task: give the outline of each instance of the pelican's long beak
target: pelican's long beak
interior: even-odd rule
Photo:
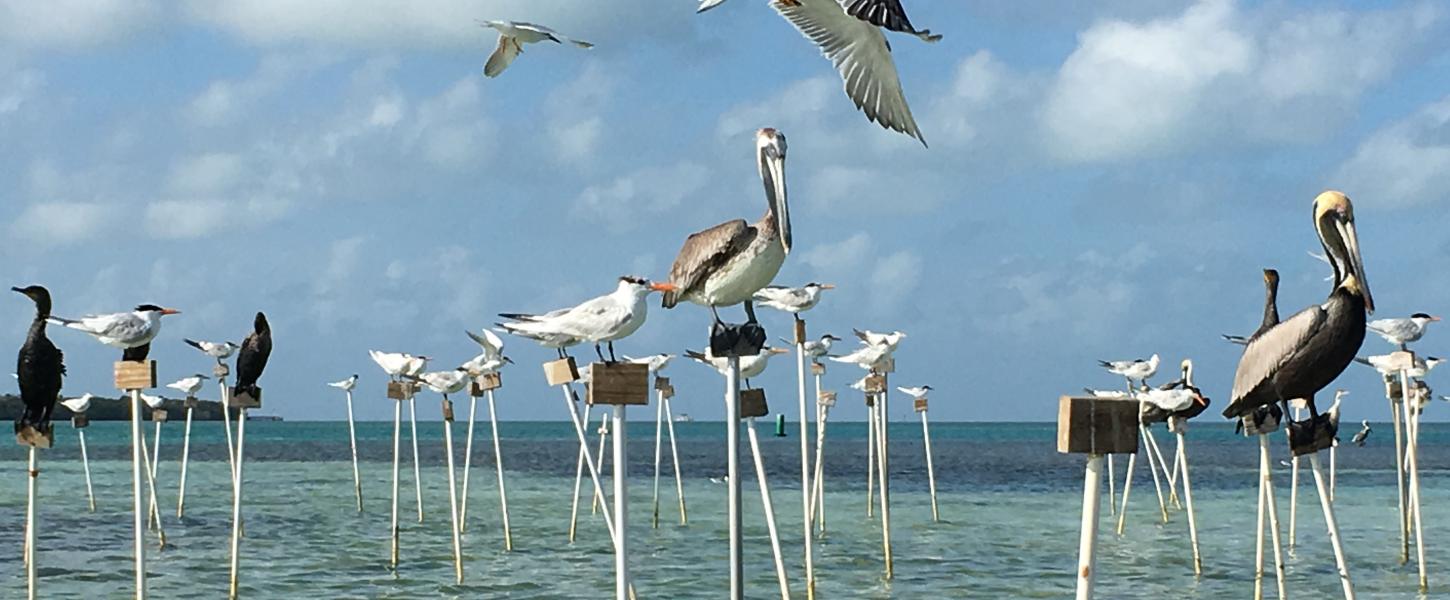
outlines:
[[[652,291],[667,292],[671,292],[676,290],[677,286],[671,283],[651,283],[649,287]]]
[[[1336,221],[1336,226],[1344,243],[1349,264],[1347,267],[1357,280],[1362,295],[1364,299],[1367,312],[1372,314],[1374,310],[1374,303],[1365,272],[1354,222],[1351,218]]]
[[[767,128],[759,131],[757,135],[757,141],[759,152],[759,170],[765,189],[769,206],[774,217],[784,251],[788,254],[792,245],[792,238],[789,211],[788,196],[784,173],[787,148],[785,136],[774,129]]]

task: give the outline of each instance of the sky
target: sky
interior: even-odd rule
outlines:
[[[946,36],[937,44],[890,36],[903,85],[930,148],[872,125],[853,109],[829,63],[761,0],[736,0],[697,16],[691,0],[486,0],[482,1],[0,0],[0,283],[48,285],[60,316],[112,312],[147,302],[176,307],[152,353],[166,382],[210,367],[181,337],[240,340],[260,309],[273,323],[275,349],[266,376],[267,412],[292,420],[345,418],[342,397],[322,384],[359,372],[358,417],[385,420],[392,412],[368,348],[426,354],[444,369],[475,353],[463,330],[490,326],[499,312],[546,311],[610,291],[621,274],[664,279],[684,236],[728,219],[758,217],[765,203],[753,162],[753,131],[769,126],[786,133],[795,245],[776,283],[828,282],[840,286],[807,316],[810,332],[848,336],[852,327],[906,331],[892,384],[933,386],[932,418],[945,421],[1053,420],[1059,395],[1122,384],[1095,361],[1163,355],[1165,382],[1183,357],[1196,361],[1195,381],[1222,407],[1241,351],[1218,334],[1251,332],[1261,319],[1263,267],[1280,269],[1282,313],[1322,302],[1329,288],[1310,219],[1310,203],[1322,189],[1342,189],[1354,200],[1367,272],[1380,317],[1450,312],[1450,237],[1450,8],[1436,2],[927,0],[905,2],[915,25]],[[552,353],[511,338],[499,410],[502,419],[563,419],[567,413],[539,367]],[[704,346],[709,312],[689,304],[666,312],[653,300],[647,325],[616,347],[624,354],[677,352]],[[533,45],[497,80],[481,75],[497,36],[475,18],[540,22],[597,47]],[[75,331],[52,331],[70,366],[66,394],[112,393],[109,370],[119,354]],[[703,366],[676,361],[674,410],[703,420],[723,417],[720,378]],[[1384,419],[1383,390],[1371,369],[1352,366],[1335,385],[1351,390],[1344,418]],[[775,411],[795,416],[794,364],[786,357],[759,378]],[[0,346],[19,347],[33,310],[24,296],[0,300]],[[843,393],[833,419],[864,419],[860,397]],[[824,386],[841,391],[860,374],[854,367],[832,366]],[[1425,354],[1450,353],[1450,325],[1419,344]],[[761,311],[771,335],[789,335],[789,316]],[[896,397],[892,419],[912,419],[909,401]],[[438,419],[438,401],[424,397],[419,418]],[[1367,338],[1365,352],[1393,349]]]

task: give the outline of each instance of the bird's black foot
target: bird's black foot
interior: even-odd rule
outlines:
[[[710,344],[711,354],[718,357],[737,356],[757,356],[765,344],[766,338],[766,332],[758,323],[750,322],[743,324],[727,324],[717,321],[711,328]]]
[[[1314,453],[1332,447],[1338,430],[1338,423],[1327,414],[1312,417],[1307,420],[1299,422],[1291,422],[1289,426],[1289,441],[1292,454],[1298,456]]]

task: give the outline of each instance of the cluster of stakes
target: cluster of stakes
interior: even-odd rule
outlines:
[[[1278,598],[1289,597],[1268,437],[1284,427],[1291,455],[1290,502],[1286,544],[1291,551],[1296,546],[1300,459],[1308,458],[1345,599],[1356,597],[1334,509],[1340,406],[1348,391],[1335,390],[1331,406],[1321,413],[1314,403],[1315,393],[1324,390],[1353,362],[1374,368],[1383,380],[1394,430],[1400,563],[1409,562],[1412,536],[1421,594],[1428,590],[1420,495],[1418,452],[1420,416],[1434,397],[1424,378],[1442,359],[1419,356],[1409,348],[1438,317],[1419,312],[1407,318],[1366,320],[1373,307],[1359,255],[1352,208],[1346,196],[1330,191],[1315,199],[1315,227],[1328,254],[1320,258],[1332,266],[1335,287],[1328,301],[1280,321],[1277,304],[1278,272],[1264,270],[1266,299],[1261,327],[1250,336],[1224,335],[1225,340],[1245,348],[1235,376],[1232,396],[1223,415],[1237,422],[1238,432],[1257,438],[1259,450],[1255,560],[1253,598],[1264,597],[1265,529],[1270,533]],[[1158,371],[1160,359],[1156,353],[1146,360],[1100,361],[1100,365],[1127,382],[1124,390],[1085,389],[1084,397],[1063,396],[1059,401],[1058,452],[1087,454],[1076,598],[1092,598],[1100,498],[1105,465],[1110,511],[1117,515],[1116,534],[1123,535],[1140,442],[1157,495],[1156,517],[1167,525],[1172,510],[1186,510],[1195,577],[1203,575],[1186,443],[1187,421],[1203,412],[1211,402],[1194,383],[1192,360],[1182,360],[1179,379],[1153,388],[1148,382]],[[1365,334],[1374,333],[1397,348],[1387,355],[1357,357]],[[1178,440],[1172,461],[1166,459],[1152,431],[1161,422]],[[1117,484],[1113,461],[1115,453],[1130,455],[1121,488]],[[1362,447],[1372,430],[1365,420],[1349,442]],[[1329,452],[1328,471],[1321,466],[1320,451]]]

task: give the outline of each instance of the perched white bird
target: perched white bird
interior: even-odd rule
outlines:
[[[600,343],[608,343],[611,352],[610,363],[615,360],[612,342],[632,335],[647,319],[646,297],[653,291],[670,291],[676,288],[671,284],[651,282],[641,278],[627,276],[619,278],[615,292],[597,297],[571,308],[558,310],[542,315],[507,313],[499,315],[514,322],[499,324],[506,332],[526,336],[562,336],[593,343],[601,361],[605,360],[600,349]]]
[[[147,406],[153,409],[160,409],[164,402],[164,398],[150,394],[142,393],[141,398]]]
[[[1105,368],[1111,373],[1123,376],[1131,381],[1135,380],[1146,385],[1146,380],[1155,374],[1159,364],[1160,359],[1159,355],[1155,353],[1147,360],[1117,361],[1099,361],[1099,364]]]
[[[1178,412],[1186,409],[1201,397],[1195,390],[1184,388],[1177,388],[1165,390],[1152,388],[1146,390],[1137,392],[1134,397],[1141,402],[1158,408],[1170,413]]]
[[[768,365],[769,360],[773,355],[788,353],[785,349],[770,347],[761,348],[760,354],[750,356],[743,356],[739,358],[740,377],[747,381],[761,374]],[[722,375],[728,375],[728,357],[715,357],[708,348],[704,354],[689,349],[684,353],[688,358],[716,369]]]
[[[197,349],[220,362],[228,358],[239,348],[238,344],[229,341],[219,342],[200,341],[189,339],[183,339],[185,343]]]
[[[482,353],[467,361],[457,368],[466,372],[473,377],[479,377],[487,374],[496,372],[505,365],[513,362],[510,358],[501,355],[495,356],[491,356],[486,353]]]
[[[1394,365],[1391,361],[1391,355],[1377,355],[1366,357],[1355,357],[1355,361],[1375,368],[1382,376],[1388,379],[1398,379],[1399,371],[1393,369]],[[1418,379],[1425,377],[1427,373],[1446,360],[1434,356],[1422,357],[1416,355],[1413,366],[1408,372],[1409,377]]]
[[[436,393],[443,394],[453,394],[463,391],[471,381],[469,374],[466,370],[461,368],[453,370],[420,373],[414,379],[421,381]]]
[[[428,357],[420,356],[416,357],[406,353],[386,353],[370,349],[369,353],[373,361],[377,364],[389,375],[394,377],[405,376],[411,376],[415,377],[421,374],[426,367]]]
[[[871,370],[880,366],[892,357],[892,351],[890,347],[885,345],[873,345],[867,344],[859,347],[852,352],[845,355],[828,357],[832,361],[849,364],[854,364],[864,369]]]
[[[929,391],[933,389],[930,385],[914,387],[898,387],[897,390],[916,399],[918,399],[925,397]]]
[[[657,374],[665,369],[675,355],[664,353],[644,357],[634,358],[627,356],[624,357],[627,362],[646,365],[650,373]]]
[[[1369,435],[1372,431],[1367,420],[1362,420],[1361,424],[1362,426],[1361,430],[1353,436],[1351,442],[1358,447],[1363,447]]]
[[[77,319],[69,319],[53,316],[48,319],[53,323],[90,334],[104,344],[127,350],[148,345],[159,333],[161,328],[161,318],[166,315],[178,314],[179,311],[150,304],[144,304],[136,307],[134,311],[100,315],[90,315]]]
[[[61,404],[74,413],[83,413],[87,411],[94,397],[92,393],[87,393],[79,397],[66,399],[61,400]]]
[[[1366,329],[1379,335],[1384,339],[1392,344],[1398,345],[1402,350],[1406,350],[1409,342],[1418,341],[1424,334],[1429,323],[1442,320],[1438,316],[1434,316],[1424,313],[1415,313],[1409,318],[1377,319],[1366,324]]]
[[[343,380],[329,383],[327,385],[346,391],[352,391],[355,387],[359,377],[356,373],[351,376]]]
[[[1113,399],[1128,399],[1132,397],[1128,392],[1121,390],[1101,390],[1089,388],[1083,388],[1086,393],[1096,398]]]
[[[867,330],[859,330],[853,329],[853,331],[858,338],[867,345],[876,346],[884,346],[891,352],[895,351],[901,342],[907,335],[900,331],[894,331],[890,333],[880,333]]]
[[[472,340],[479,344],[482,350],[482,354],[492,358],[497,358],[502,356],[504,345],[504,340],[491,330],[485,328],[481,330],[481,334],[476,334],[471,331],[465,332]]]
[[[755,302],[764,306],[785,312],[796,314],[810,310],[820,301],[821,291],[835,289],[835,285],[812,282],[801,287],[767,286],[755,292],[752,297]]]
[[[845,92],[869,120],[889,129],[909,135],[926,145],[905,97],[889,44],[881,28],[916,36],[926,42],[937,42],[943,37],[926,30],[917,30],[910,22],[899,0],[774,0],[770,5],[817,47],[836,68],[843,81]],[[703,12],[721,4],[725,0],[702,0],[696,12]]]
[[[166,387],[176,390],[190,396],[194,396],[196,392],[202,388],[203,382],[210,378],[201,374],[195,374],[181,379],[166,385]]]
[[[840,341],[842,339],[831,334],[824,334],[819,339],[806,341],[803,345],[806,357],[813,359],[818,358],[827,354],[833,346],[834,342]]]
[[[545,26],[523,22],[490,20],[479,22],[480,26],[492,28],[499,32],[498,44],[485,65],[484,72],[487,77],[497,77],[522,53],[523,45],[547,40],[562,44],[566,41],[580,48],[593,48],[593,43],[568,38]]]

